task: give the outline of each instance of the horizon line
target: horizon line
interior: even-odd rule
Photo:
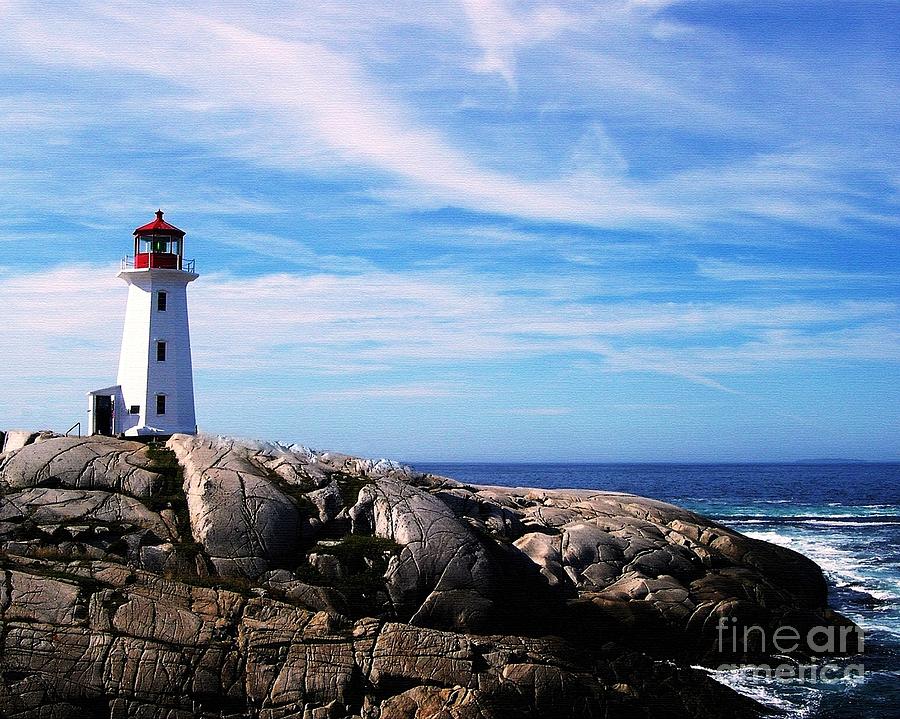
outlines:
[[[674,465],[695,466],[699,465],[714,466],[769,465],[837,466],[846,465],[873,464],[891,465],[900,463],[900,459],[824,459],[774,460],[611,460],[587,460],[565,461],[541,460],[447,460],[402,460],[402,463],[414,466],[421,464],[445,465],[518,465],[522,466],[535,465],[545,466],[552,465],[598,466],[655,465],[669,466]]]

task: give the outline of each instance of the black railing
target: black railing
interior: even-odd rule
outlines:
[[[66,437],[70,436],[70,433],[77,428],[78,432],[78,437],[81,437],[81,422],[79,421],[72,425],[65,433]]]

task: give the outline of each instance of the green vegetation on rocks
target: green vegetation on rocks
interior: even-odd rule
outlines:
[[[357,501],[359,493],[363,487],[372,483],[371,481],[365,478],[355,477],[342,473],[332,475],[337,481],[343,501],[346,507],[352,507]]]
[[[160,475],[161,479],[159,490],[146,500],[145,504],[154,511],[160,511],[167,508],[173,509],[179,520],[185,519],[185,526],[189,526],[189,518],[186,498],[183,488],[184,477],[182,468],[178,462],[174,452],[164,446],[152,443],[147,446],[147,455],[150,460],[150,469]]]
[[[192,539],[190,517],[184,487],[184,472],[174,452],[170,449],[154,442],[147,446],[147,455],[150,460],[150,469],[161,476],[160,490],[144,501],[145,505],[152,510],[158,512],[168,509],[175,515],[179,541],[176,546],[180,555],[187,559],[193,559],[203,554],[202,546]],[[178,578],[185,580],[192,575],[185,575]]]
[[[344,571],[342,576],[338,578],[323,579],[315,570],[305,573],[309,582],[316,584],[327,584],[338,590],[345,598],[351,615],[355,617],[372,616],[383,616],[387,610],[387,594],[384,576],[391,556],[398,555],[403,548],[392,540],[373,536],[351,534],[346,536],[339,543],[316,546],[315,551],[319,554],[329,554],[336,557]]]

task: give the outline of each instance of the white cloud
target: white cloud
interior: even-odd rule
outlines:
[[[725,282],[782,282],[825,285],[836,283],[900,283],[900,278],[885,274],[861,272],[849,272],[836,270],[778,265],[748,263],[714,259],[704,259],[697,262],[697,272],[702,276]]]
[[[610,371],[648,371],[694,378],[703,383],[701,378],[711,374],[716,376],[755,373],[777,367],[830,361],[845,362],[849,361],[900,362],[900,332],[896,328],[896,320],[885,318],[854,326],[816,331],[787,327],[754,333],[751,338],[734,345],[711,345],[708,341],[677,349],[656,344],[607,353],[604,364],[595,367]]]
[[[864,172],[875,178],[884,173],[883,162],[836,146],[820,146],[808,149],[760,153],[718,167],[694,168],[668,176],[656,183],[656,194],[677,207],[697,207],[695,216],[699,225],[717,215],[731,220],[752,219],[784,221],[816,228],[833,229],[850,229],[862,221],[889,226],[900,224],[897,218],[879,215],[866,206],[878,194],[870,190],[854,189],[848,177]]]
[[[628,163],[618,147],[605,128],[598,123],[594,123],[585,131],[569,152],[569,166],[573,172],[578,173],[598,174],[608,176],[624,176],[628,169]]]
[[[514,66],[516,43],[515,37],[521,30],[503,0],[462,0],[472,31],[475,42],[481,47],[484,56],[474,67],[481,72],[499,74],[513,89],[516,85]]]
[[[499,74],[510,88],[516,89],[515,55],[519,49],[557,35],[563,29],[574,24],[576,20],[572,15],[555,6],[545,5],[528,12],[516,13],[505,0],[461,0],[472,31],[473,39],[484,54],[475,67],[478,72]]]
[[[509,414],[527,416],[561,416],[573,413],[572,408],[566,407],[524,407],[522,408],[513,408],[505,411]]]
[[[250,231],[217,222],[206,223],[202,222],[196,225],[191,235],[199,239],[207,238],[214,243],[246,250],[255,255],[275,260],[289,267],[303,267],[345,274],[376,270],[375,266],[369,261],[357,256],[323,254],[316,251],[309,244],[293,239],[270,233]]]
[[[189,145],[204,144],[211,152],[297,173],[366,173],[367,192],[379,201],[415,208],[457,207],[536,220],[557,220],[609,227],[697,227],[715,221],[777,220],[835,229],[859,221],[889,226],[898,223],[890,208],[878,207],[878,190],[860,189],[859,176],[890,172],[891,163],[857,142],[842,146],[804,131],[804,150],[789,141],[790,108],[775,119],[765,108],[735,101],[736,79],[755,73],[777,99],[797,82],[797,68],[749,51],[708,30],[697,30],[684,42],[653,37],[660,11],[671,2],[616,2],[560,8],[549,3],[526,9],[498,0],[466,0],[463,4],[434,1],[417,13],[412,3],[389,8],[309,6],[261,11],[232,2],[190,13],[159,4],[72,4],[63,13],[45,5],[10,3],[0,33],[7,52],[26,63],[75,69],[91,83],[102,77],[107,120],[100,120],[97,106],[83,108],[77,93],[72,103],[31,95],[0,101],[0,122],[22,129],[25,114],[36,117],[36,129],[53,142],[73,143],[87,123],[115,122]],[[403,83],[420,83],[419,92],[451,92],[459,78],[451,64],[460,57],[458,21],[462,6],[483,56],[479,67],[515,82],[517,56],[529,49],[540,59],[528,78],[541,86],[530,88],[544,108],[557,103],[562,118],[570,110],[585,120],[582,140],[547,164],[538,140],[522,142],[512,160],[444,126],[440,102],[416,112]],[[634,139],[674,124],[687,132],[728,139],[743,131],[761,149],[709,165],[665,161],[665,146],[651,148],[663,160],[643,179],[628,172]],[[430,34],[411,49],[400,41],[387,48],[377,40],[409,26]],[[400,63],[403,50],[425,52],[437,75]],[[135,37],[154,36],[154,52],[134,52]],[[620,132],[632,139],[632,148],[616,141]],[[189,187],[174,187],[170,196],[191,192]],[[485,109],[503,111],[493,101]],[[539,163],[539,171],[521,169]]]
[[[533,182],[485,168],[448,142],[441,133],[420,123],[392,95],[377,85],[351,58],[313,42],[276,38],[210,17],[171,10],[165,18],[149,14],[144,7],[132,10],[120,5],[117,9],[63,17],[18,12],[9,17],[7,41],[44,63],[67,65],[104,73],[135,72],[165,80],[167,85],[193,94],[183,99],[164,89],[152,98],[135,98],[134,113],[177,105],[182,113],[191,113],[192,104],[203,112],[193,113],[191,123],[174,123],[169,131],[189,138],[207,140],[220,150],[260,162],[292,169],[354,165],[388,172],[399,184],[385,189],[380,196],[402,202],[460,205],[488,212],[620,226],[638,220],[676,220],[681,212],[650,197],[639,187],[598,175],[585,174]],[[134,52],[134,36],[154,35],[154,53]],[[236,126],[227,122],[237,112],[241,122]]]
[[[450,365],[463,373],[480,363],[555,356],[594,357],[604,371],[636,371],[672,375],[724,391],[732,391],[719,378],[727,374],[753,372],[788,363],[815,361],[900,361],[900,333],[896,331],[897,306],[889,302],[861,301],[748,304],[710,303],[585,302],[558,290],[549,297],[510,294],[515,281],[438,271],[401,274],[372,271],[354,275],[269,275],[245,278],[207,274],[191,286],[192,333],[195,363],[199,373],[237,372],[256,382],[283,382],[287,377],[368,376],[397,370],[439,375]],[[111,377],[116,364],[125,294],[114,267],[84,266],[0,273],[0,306],[4,307],[4,333],[0,335],[1,385],[21,377],[77,383],[84,377]],[[361,390],[348,385],[348,392],[452,393],[455,385],[431,380],[395,385],[369,380]],[[730,339],[716,344],[715,336],[730,335]]]
[[[409,384],[357,387],[339,390],[315,392],[309,398],[316,401],[357,401],[369,399],[383,399],[420,400],[454,397],[471,396],[471,392],[467,392],[464,388],[451,386],[445,383],[421,383],[417,384]]]

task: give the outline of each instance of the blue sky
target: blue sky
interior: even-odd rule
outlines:
[[[85,391],[114,380],[126,288],[114,275],[132,233],[159,206],[183,230],[202,277],[190,289],[198,416],[202,429],[410,460],[741,461],[819,457],[900,458],[899,168],[900,12],[895,2],[648,0],[554,3],[471,0],[376,3],[205,3],[199,11],[150,2],[0,2],[0,426],[65,428],[84,415]]]

